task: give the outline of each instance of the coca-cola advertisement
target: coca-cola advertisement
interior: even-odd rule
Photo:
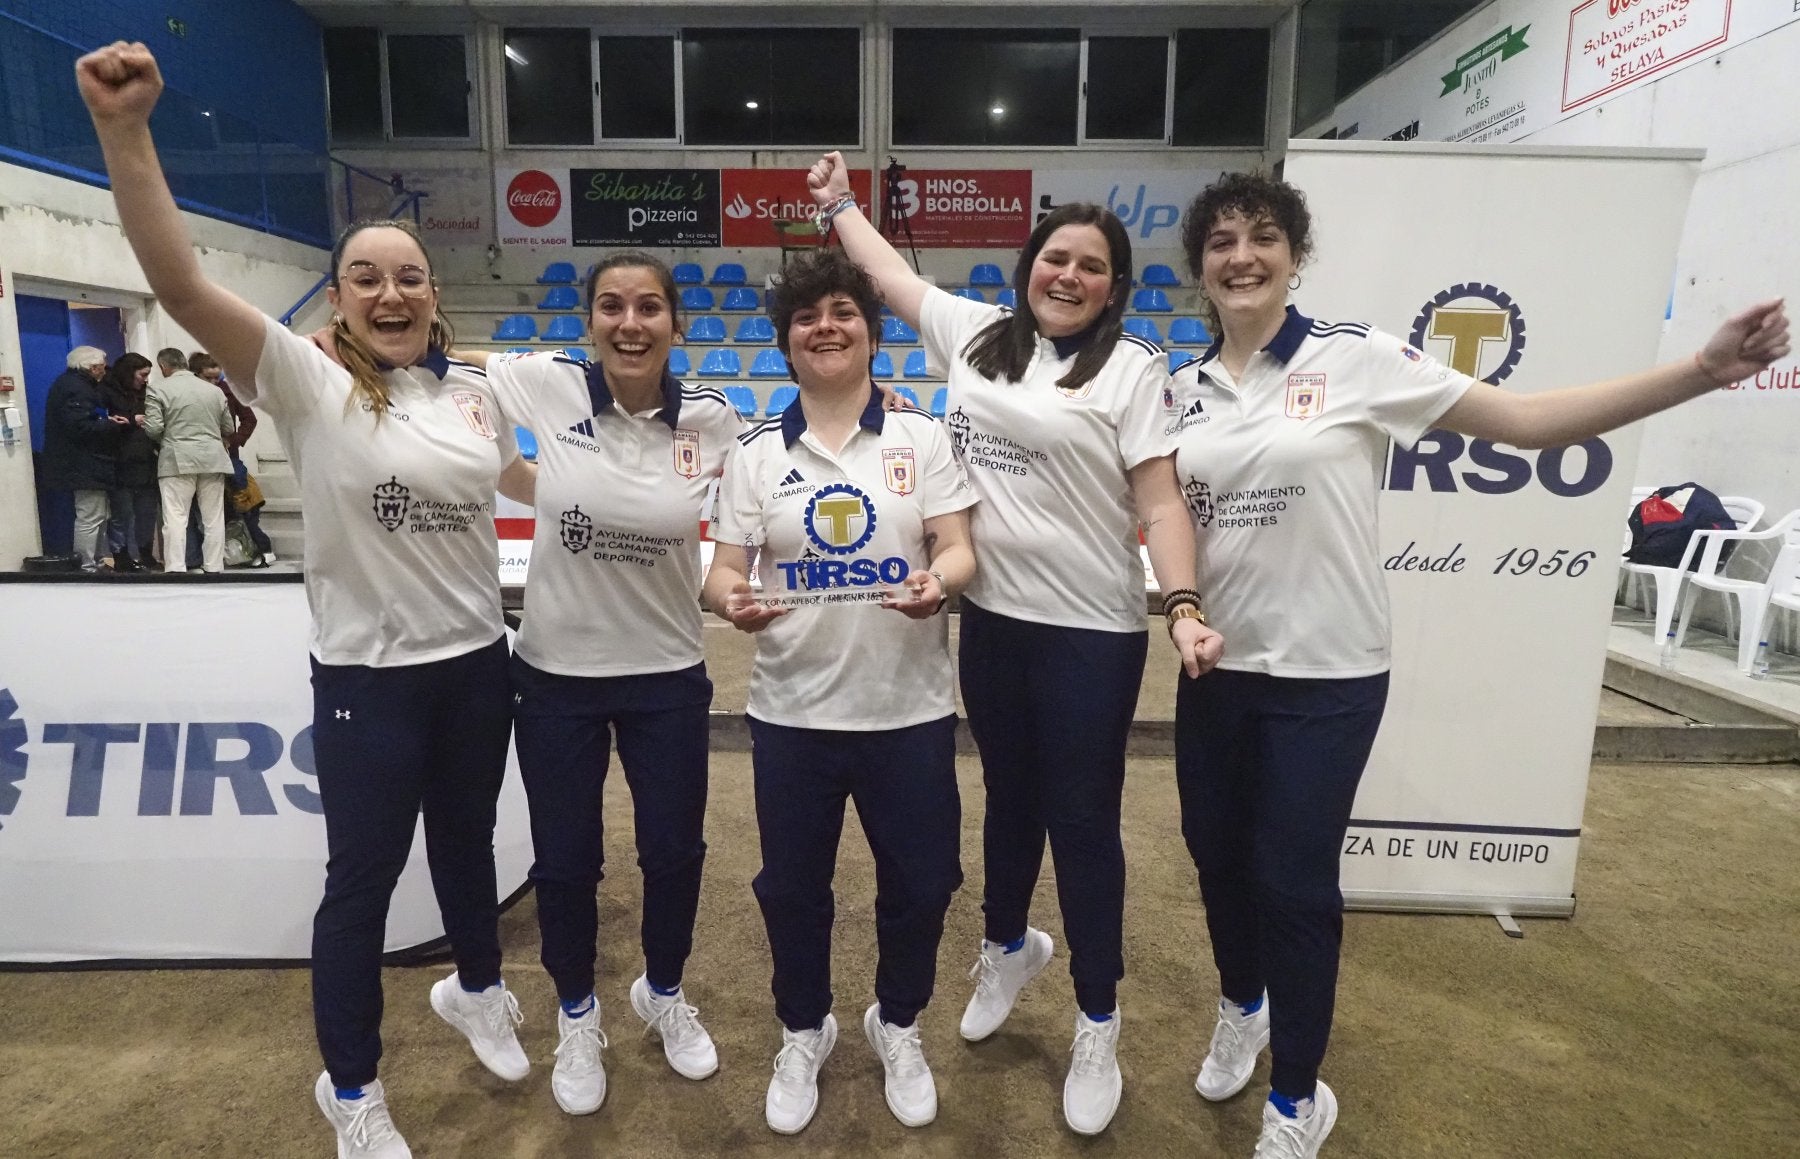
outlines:
[[[805,244],[812,240],[801,233],[785,233],[779,228],[784,224],[815,221],[817,208],[807,188],[805,168],[795,167],[779,169],[726,169],[721,171],[722,244],[727,247],[764,247]],[[871,175],[867,169],[851,169],[851,190],[867,214],[871,198]]]
[[[573,244],[578,246],[635,247],[720,247],[720,171],[715,169],[577,169],[570,171],[570,216]]]
[[[498,239],[501,246],[568,246],[571,242],[570,170],[564,168],[533,168],[495,171]]]

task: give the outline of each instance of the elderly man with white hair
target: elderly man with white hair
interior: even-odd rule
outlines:
[[[93,346],[78,346],[68,354],[67,369],[50,386],[45,409],[43,485],[46,489],[72,491],[74,498],[73,550],[84,572],[94,573],[102,568],[100,559],[103,533],[108,514],[108,492],[115,484],[115,451],[123,427],[131,420],[110,414],[99,385],[108,367],[108,354]]]

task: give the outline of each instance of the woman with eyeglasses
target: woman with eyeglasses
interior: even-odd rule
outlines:
[[[411,1154],[390,1116],[377,1072],[383,999],[380,970],[388,906],[422,810],[432,880],[457,969],[430,990],[432,1008],[469,1038],[480,1061],[503,1079],[521,1080],[530,1067],[513,1034],[519,1006],[501,980],[493,833],[512,719],[493,510],[495,489],[529,502],[532,478],[480,369],[447,358],[452,333],[441,315],[429,258],[410,224],[363,221],[344,231],[331,254],[331,355],[205,277],[159,164],[148,121],[163,85],[155,59],[143,45],[118,42],[81,58],[76,77],[98,133],[124,231],[156,296],[176,322],[220,359],[237,394],[273,419],[300,483],[306,512],[305,583],[312,614],[313,745],[328,846],[325,891],[313,927],[313,1009],[325,1070],[314,1085],[315,1100],[335,1131],[340,1159],[393,1159]]]

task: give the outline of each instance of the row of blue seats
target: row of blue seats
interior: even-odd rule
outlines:
[[[742,264],[729,262],[717,264],[709,281],[699,263],[685,262],[674,266],[671,271],[677,286],[700,286],[704,283],[725,287],[741,287],[747,284],[746,270]],[[977,263],[971,267],[967,283],[970,287],[1005,287],[1008,283],[999,265],[994,263]],[[536,280],[539,285],[574,285],[580,280],[572,262],[553,260]],[[1181,285],[1180,279],[1169,265],[1153,263],[1144,267],[1139,284],[1149,287],[1175,288]]]
[[[511,315],[502,320],[490,336],[490,342],[516,342],[537,339],[553,342],[579,342],[586,336],[583,319],[573,315],[561,315],[551,318],[540,333],[535,319],[529,315]],[[737,344],[764,345],[775,341],[772,322],[765,316],[753,315],[740,319],[729,340]],[[1203,322],[1195,318],[1177,318],[1170,321],[1167,339],[1171,345],[1209,345],[1213,339]],[[725,321],[717,316],[694,318],[687,328],[686,340],[699,344],[722,343],[727,340]],[[883,345],[914,345],[920,341],[917,331],[897,317],[887,317],[882,320],[881,341]],[[1134,317],[1124,320],[1124,331],[1160,345],[1165,338],[1154,319]]]
[[[736,351],[715,348],[702,358],[697,374],[700,378],[734,378],[743,376],[742,360]],[[787,362],[778,349],[769,348],[758,352],[752,361],[749,376],[754,379],[785,379],[789,377]],[[898,377],[910,379],[927,379],[932,378],[923,349],[908,353]],[[670,372],[680,379],[696,374],[687,350],[677,347],[670,350]],[[892,359],[888,351],[879,351],[872,362],[871,373],[876,379],[896,378]],[[1202,353],[1194,350],[1171,350],[1167,352],[1168,368],[1172,372]],[[585,359],[589,353],[578,346],[565,349],[568,356]],[[508,352],[532,353],[537,347],[511,347]]]
[[[719,309],[732,312],[753,311],[761,308],[763,304],[756,290],[748,287],[738,287],[727,290],[720,301],[708,287],[692,286],[681,290],[681,308],[689,312],[708,312]],[[574,286],[554,286],[547,291],[535,307],[540,310],[577,310],[581,305],[579,295]],[[1142,313],[1172,313],[1173,307],[1165,293],[1159,289],[1140,289],[1133,294],[1132,310]],[[989,301],[980,289],[965,287],[952,291],[956,296],[983,303]],[[1016,293],[1009,287],[998,290],[994,299],[997,304],[1010,308],[1016,305]]]

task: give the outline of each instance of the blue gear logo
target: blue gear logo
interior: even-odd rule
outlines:
[[[1444,353],[1444,343],[1448,343],[1447,357],[1440,359],[1453,369],[1474,378],[1498,385],[1519,365],[1526,343],[1526,326],[1519,307],[1509,295],[1491,284],[1462,282],[1432,297],[1415,319],[1408,339],[1413,348]]]
[[[26,774],[28,757],[23,748],[29,737],[26,722],[17,716],[18,704],[8,688],[0,688],[0,817],[11,816],[21,795],[19,786]]]
[[[849,483],[837,482],[820,487],[809,500],[804,515],[804,526],[809,540],[827,555],[846,555],[856,552],[868,544],[874,533],[877,520],[873,503],[863,491]]]

